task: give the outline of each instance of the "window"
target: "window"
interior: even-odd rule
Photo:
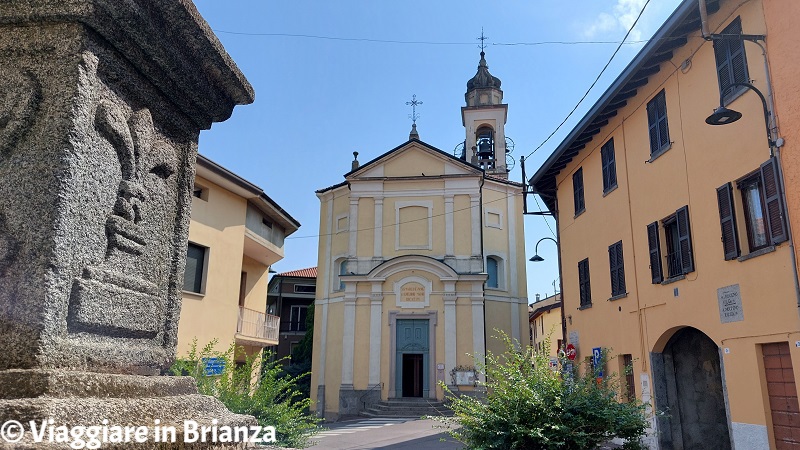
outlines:
[[[476,133],[476,145],[478,162],[482,168],[491,170],[495,168],[494,132],[491,128],[483,126]]]
[[[487,287],[496,289],[499,287],[498,280],[498,267],[499,265],[498,260],[493,257],[487,257],[487,268],[488,278],[486,284]]]
[[[317,291],[315,285],[304,285],[296,284],[293,289],[295,293],[308,293],[313,294]]]
[[[766,222],[766,214],[763,189],[763,184],[759,173],[749,177],[739,182],[738,187],[741,191],[748,242],[750,252],[766,247],[770,244],[770,240],[768,236]]]
[[[714,40],[714,50],[716,62],[720,94],[724,96],[723,100],[725,105],[747,88],[743,86],[740,86],[728,89],[733,83],[744,83],[749,82],[749,77],[744,46],[744,41],[739,37],[742,33],[741,19],[737,17],[721,33],[724,37],[721,39]]]
[[[749,252],[753,252],[788,240],[784,217],[784,213],[778,180],[776,161],[772,158],[760,166],[759,170],[738,180],[736,184],[741,193],[743,213]],[[735,216],[732,183],[727,183],[717,189],[724,254],[726,260],[734,259],[739,256],[740,251]]]
[[[673,278],[694,271],[693,254],[688,209],[688,205],[677,210],[673,215],[662,220],[661,224],[663,228],[665,241],[665,257],[667,264],[667,278]],[[649,247],[652,283],[661,283],[663,279],[663,273],[658,222],[653,222],[647,226],[648,243]]]
[[[340,276],[347,274],[347,262],[346,258],[342,258],[336,261],[337,275],[335,278],[336,282],[336,286],[335,290],[339,291],[343,291],[345,289],[345,285],[344,281]]]
[[[306,331],[307,306],[303,305],[292,305],[290,313],[290,331]]]
[[[575,217],[582,213],[585,209],[584,188],[583,183],[582,168],[579,168],[573,175],[574,203]]]
[[[247,281],[247,272],[241,272],[240,284],[239,299],[239,306],[244,307],[245,305]]]
[[[611,283],[611,293],[612,297],[622,295],[626,293],[623,253],[622,248],[622,240],[608,247]]]
[[[614,143],[613,138],[601,147],[602,174],[603,178],[603,192],[607,193],[617,186],[615,159]]]
[[[635,382],[633,370],[633,360],[631,354],[622,354],[622,362],[623,366],[622,371],[625,375],[625,384],[624,388],[627,401],[631,402],[635,401],[636,396],[635,391]]]
[[[647,112],[649,129],[651,158],[657,156],[665,151],[669,149],[670,143],[667,119],[667,114],[665,90],[661,90],[647,105]]]
[[[206,201],[208,200],[208,189],[205,187],[198,184],[195,184],[193,188],[192,193],[193,197]]]
[[[591,295],[589,271],[589,260],[586,258],[578,263],[579,288],[580,298],[580,307],[582,308],[591,307],[592,304],[591,299]]]
[[[207,248],[190,242],[189,241],[187,249],[186,265],[185,267],[183,289],[185,291],[196,293],[202,293],[204,286],[204,276],[206,261]]]

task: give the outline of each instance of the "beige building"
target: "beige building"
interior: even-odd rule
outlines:
[[[556,358],[562,346],[562,336],[561,325],[562,321],[561,300],[560,294],[556,294],[532,303],[529,308],[530,340],[531,344],[536,351],[543,350],[550,356]]]
[[[627,391],[665,414],[653,419],[649,444],[651,448],[670,449],[698,448],[741,449],[797,448],[800,444],[800,415],[795,384],[800,366],[800,323],[797,282],[777,149],[783,145],[781,120],[776,120],[770,93],[779,94],[786,112],[797,109],[797,92],[773,90],[769,68],[797,66],[797,41],[781,34],[797,35],[797,10],[795,1],[685,0],[530,180],[557,218],[567,340],[578,348],[578,359],[591,358],[594,349],[610,349],[613,360],[606,372],[621,372],[624,364],[632,360],[634,369]],[[797,154],[782,154],[796,166]],[[742,115],[717,108],[721,103]],[[773,39],[783,45],[771,48]]]
[[[457,158],[420,140],[414,125],[408,141],[360,166],[356,162],[343,183],[318,191],[321,215],[311,391],[318,413],[328,418],[359,413],[376,402],[420,397],[430,401],[443,400],[443,392],[436,382],[445,381],[454,391],[474,390],[474,355],[504,351],[503,343],[494,338],[496,329],[527,343],[527,308],[521,185],[507,180],[504,128],[507,105],[502,103],[500,80],[490,75],[482,54],[478,72],[469,83],[462,115],[466,130],[465,151]]]
[[[266,314],[268,274],[271,265],[284,257],[284,238],[297,230],[300,224],[256,186],[199,154],[192,207],[181,313],[178,331],[177,356],[185,355],[195,338],[199,349],[216,338],[218,350],[227,350],[232,343],[243,347],[251,355],[278,343],[279,317]]]

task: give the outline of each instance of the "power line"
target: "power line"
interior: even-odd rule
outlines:
[[[558,239],[557,236],[551,227],[545,216],[541,215],[543,216],[541,216],[551,233],[556,240]],[[543,212],[541,207],[538,201],[537,195],[533,195],[534,199],[536,202],[539,212]]]
[[[565,118],[548,137],[527,156],[526,159],[532,155],[549,141],[560,129],[578,108],[592,90],[613,60],[638,22],[650,1],[651,0],[647,0],[633,23],[603,68],[584,94]]]
[[[248,36],[273,37],[284,37],[340,41],[382,43],[397,44],[426,45],[476,45],[472,42],[410,41],[389,39],[357,38],[306,34],[280,33],[243,32],[213,29],[214,33]],[[588,41],[544,41],[522,42],[501,42],[491,43],[492,46],[532,46],[555,45],[597,45],[620,44],[633,45],[647,42],[646,40],[642,41]]]
[[[427,217],[394,223],[394,224],[383,225],[380,227],[368,227],[355,230],[355,232],[370,231],[380,228],[381,229],[398,226],[402,224],[411,223],[431,219],[438,217],[443,217],[449,213],[442,213]],[[475,207],[479,208],[487,204],[505,200],[513,196],[522,195],[521,193],[513,193],[503,197],[480,204],[459,209],[453,211],[452,214],[458,212],[470,210]],[[285,240],[298,239],[317,238],[325,236],[331,236],[338,233],[333,232],[329,233],[313,235],[295,236],[286,237]],[[335,198],[330,200],[331,201],[335,200]],[[337,197],[336,198],[344,197],[343,196]]]

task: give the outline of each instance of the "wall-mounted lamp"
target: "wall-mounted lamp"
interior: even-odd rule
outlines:
[[[544,240],[549,240],[553,241],[558,247],[558,243],[555,239],[548,237],[544,237],[539,240],[536,244],[535,249],[535,255],[530,258],[529,261],[532,262],[540,262],[544,261],[544,258],[538,255],[538,245]]]
[[[770,114],[765,97],[752,83],[738,82],[730,85],[720,93],[720,106],[714,110],[712,114],[705,119],[705,122],[710,125],[726,125],[734,122],[738,120],[742,117],[742,113],[729,109],[724,106],[724,95],[733,88],[738,87],[745,87],[755,92],[760,98],[762,103],[765,122],[766,132],[770,149],[774,147],[775,143],[772,138],[770,127]]]

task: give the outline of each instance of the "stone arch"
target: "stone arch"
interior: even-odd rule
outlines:
[[[696,328],[685,326],[668,329],[658,341],[651,356],[656,408],[665,414],[658,417],[659,443],[661,449],[704,449],[710,441],[716,444],[714,448],[723,450],[731,448],[730,429],[725,397],[723,360],[718,345],[708,336]]]
[[[438,260],[427,256],[419,255],[406,255],[393,258],[384,262],[370,271],[366,277],[368,281],[381,281],[399,272],[407,270],[419,270],[427,272],[444,281],[454,281],[458,280],[459,276],[451,267]]]

